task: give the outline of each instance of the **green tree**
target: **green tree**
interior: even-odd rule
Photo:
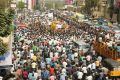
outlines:
[[[12,27],[11,29],[12,25],[11,27],[12,23],[12,21],[14,17],[14,10],[10,9],[8,9],[7,12],[2,12],[1,10],[0,15],[0,36],[5,37],[9,35],[10,35],[10,34],[12,30],[11,31]]]
[[[20,11],[24,9],[25,7],[25,3],[21,1],[19,1],[17,5],[17,7],[18,7]]]
[[[14,17],[15,12],[14,11],[13,9],[9,8],[10,6],[10,4],[12,0],[0,0],[0,37],[7,37],[9,34],[10,36],[10,34],[12,30],[12,27],[11,29],[12,26],[11,27],[12,22],[12,21]],[[8,48],[8,46],[5,42],[4,44],[2,39],[0,39],[0,55],[2,55],[7,52]]]
[[[11,34],[12,28],[11,24],[12,26],[12,21],[14,17],[15,12],[14,11],[13,9],[9,9],[2,11],[1,9],[0,14],[0,36],[2,37],[6,37]],[[8,48],[7,44],[3,43],[3,42],[0,38],[0,55],[5,54],[3,53],[7,52]]]
[[[7,53],[5,52],[9,49],[8,48],[7,46],[8,46],[5,42],[4,44],[2,39],[0,39],[0,55],[3,55],[5,53]]]

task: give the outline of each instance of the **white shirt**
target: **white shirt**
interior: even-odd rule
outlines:
[[[39,76],[41,76],[41,70],[39,70],[41,69],[37,70]]]
[[[63,46],[63,52],[67,51],[66,50],[65,46],[64,48]]]
[[[99,42],[102,42],[102,37],[99,37]]]
[[[30,55],[31,59],[34,55],[32,52]]]
[[[94,63],[92,63],[91,66],[92,69],[96,69],[96,64]]]
[[[83,75],[83,73],[79,71],[77,73],[78,79],[82,79]]]
[[[57,58],[58,56],[58,54],[60,54],[56,52],[54,53]]]
[[[38,73],[34,72],[34,76],[36,80],[38,77]]]
[[[112,42],[108,42],[107,45],[110,47],[112,47]]]
[[[86,80],[93,80],[93,77],[92,76],[88,76],[87,75]]]
[[[76,51],[74,54],[74,57],[78,57],[78,53]]]
[[[53,58],[53,52],[50,52],[50,58]]]
[[[74,54],[71,55],[72,60],[74,60]]]
[[[83,73],[87,73],[87,67],[83,67],[83,69],[82,67]]]
[[[91,69],[92,65],[93,64],[90,64],[86,67],[89,68]]]
[[[66,74],[66,69],[64,68],[63,67],[62,72],[65,76]]]
[[[30,54],[34,53],[33,52],[33,50],[30,50]]]

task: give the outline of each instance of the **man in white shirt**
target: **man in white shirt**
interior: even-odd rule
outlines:
[[[53,52],[50,52],[50,57],[52,60],[53,56]]]
[[[83,73],[87,74],[85,73],[87,73],[87,67],[85,66],[84,65],[82,69]]]
[[[79,71],[77,71],[77,75],[79,80],[81,80],[83,76],[83,72]]]
[[[36,72],[34,72],[34,76],[36,80],[37,80],[38,76],[38,73]]]
[[[87,67],[87,69],[90,69],[91,71],[92,65],[93,64],[89,64]]]
[[[71,58],[74,62],[74,58],[75,58],[73,53],[71,56]]]
[[[93,77],[94,76],[90,75],[86,77],[86,80],[93,80]]]
[[[91,65],[91,69],[94,70],[96,69],[96,65],[94,61]]]
[[[76,51],[74,54],[75,59],[76,58],[78,57],[78,53]]]
[[[59,53],[57,52],[54,53],[55,57],[58,57]]]
[[[62,69],[62,74],[66,75],[66,71],[67,72],[65,68]]]

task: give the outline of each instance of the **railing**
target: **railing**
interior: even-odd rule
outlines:
[[[114,59],[115,60],[119,59],[118,58],[117,55],[118,57],[118,52],[113,49],[110,49],[107,45],[106,43],[98,42],[94,42],[94,45],[93,46],[96,52],[105,57]]]

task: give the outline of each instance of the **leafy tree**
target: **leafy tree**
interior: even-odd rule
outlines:
[[[25,3],[21,1],[19,1],[17,5],[17,6],[19,9],[20,10],[24,9],[25,7]]]
[[[14,14],[14,10],[10,9],[9,9],[2,11],[1,9],[0,14],[0,36],[3,37],[7,37],[9,34],[10,36],[10,34],[12,30],[12,22],[15,12]],[[3,43],[3,42],[0,38],[0,55],[2,55],[7,52],[8,48],[7,44]]]
[[[6,52],[8,49],[7,45],[8,47],[8,45],[2,42],[4,41],[1,39],[0,40],[0,55],[3,55],[5,52],[6,54]]]
[[[0,12],[0,36],[5,37],[9,35],[10,35],[10,34],[12,30],[11,31],[11,26],[14,15],[14,11],[12,9],[8,9],[8,11],[6,12]]]

